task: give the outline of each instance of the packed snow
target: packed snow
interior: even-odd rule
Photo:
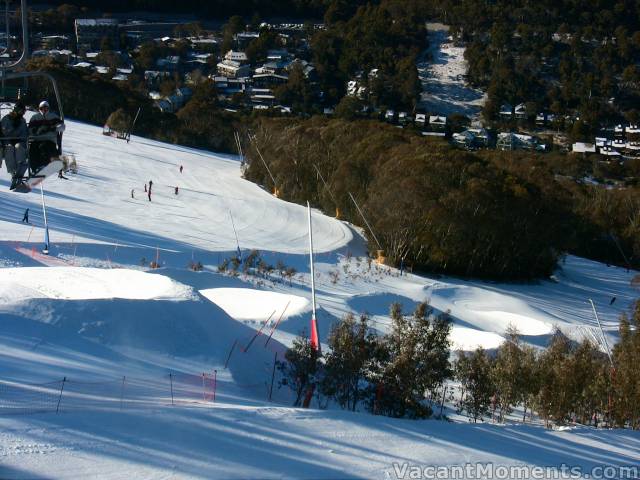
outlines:
[[[287,318],[310,310],[310,303],[308,299],[298,296],[253,289],[237,288],[220,288],[200,291],[204,296],[215,303],[236,320],[246,320],[260,318],[273,318],[273,314],[282,315]]]
[[[593,430],[584,426],[552,432],[535,425],[471,425],[452,414],[453,422],[399,420],[337,410],[293,409],[291,392],[278,384],[279,372],[274,367],[296,335],[308,328],[311,307],[306,209],[277,198],[241,178],[239,159],[133,137],[130,143],[102,135],[99,128],[68,121],[64,148],[78,158],[79,172],[68,179],[47,179],[45,189],[51,243],[49,256],[40,253],[44,234],[39,192],[20,194],[8,192],[9,179],[3,169],[0,179],[0,478],[397,478],[402,466],[458,466],[470,463],[535,466],[577,465],[586,471],[599,464],[622,466],[640,463],[640,437],[634,432]],[[508,326],[518,327],[527,342],[543,347],[556,326],[575,338],[594,337],[597,325],[587,299],[594,301],[610,342],[615,342],[618,316],[628,310],[639,293],[629,284],[635,273],[568,255],[551,280],[518,284],[483,282],[446,277],[432,278],[404,273],[368,260],[361,230],[313,210],[318,318],[321,340],[325,342],[332,323],[348,313],[368,313],[376,330],[387,331],[389,304],[399,302],[408,313],[421,301],[429,301],[436,312],[449,312],[453,320],[453,348],[498,347]],[[287,277],[276,269],[265,273],[217,271],[219,265],[236,254],[238,243],[244,255],[257,248],[264,263],[296,269]],[[25,208],[30,208],[31,224],[20,222]],[[153,180],[151,202],[143,190]]]
[[[49,298],[75,300],[110,298],[138,299],[145,300],[157,298],[184,298],[190,296],[190,289],[178,284],[166,277],[128,269],[104,269],[77,267],[27,267],[0,269],[0,291],[7,291],[5,295],[0,294],[0,302],[7,301],[7,296],[11,295],[10,304],[19,299],[16,294],[25,299],[34,298]]]

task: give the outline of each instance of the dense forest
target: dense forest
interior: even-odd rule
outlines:
[[[185,0],[178,2],[171,0],[114,0],[105,5],[105,1],[97,0],[46,0],[38,3],[42,5],[50,5],[55,7],[66,4],[71,4],[98,12],[112,13],[137,11],[141,12],[191,14],[203,19],[224,19],[231,15],[242,15],[250,17],[256,13],[266,16],[276,16],[321,19],[326,12],[342,16],[348,16],[355,12],[358,6],[370,3],[363,0],[252,0],[241,2],[230,0]]]
[[[329,214],[339,211],[342,218],[359,225],[365,225],[349,194],[359,203],[372,227],[366,232],[371,250],[383,249],[389,262],[432,271],[491,278],[527,279],[551,274],[562,254],[569,252],[608,262],[629,266],[640,266],[640,192],[635,188],[606,189],[580,180],[589,175],[637,176],[638,163],[630,162],[618,172],[600,172],[600,166],[575,156],[522,154],[492,151],[474,153],[455,150],[443,141],[426,139],[408,130],[402,130],[373,121],[329,120],[315,116],[308,120],[261,118],[254,122],[255,141],[247,146],[249,165],[246,176],[286,199],[301,203],[308,200]]]
[[[494,118],[503,102],[528,104],[529,114],[545,111],[557,114],[575,113],[580,119],[574,127],[577,137],[594,131],[605,122],[620,121],[623,114],[628,121],[637,122],[640,118],[640,71],[637,66],[640,59],[640,6],[637,1],[619,0],[504,1],[500,0],[489,2],[469,0],[462,2],[447,1],[440,4],[440,17],[452,25],[458,38],[468,46],[465,55],[469,63],[469,78],[472,83],[488,89],[489,99],[484,112],[488,119]]]

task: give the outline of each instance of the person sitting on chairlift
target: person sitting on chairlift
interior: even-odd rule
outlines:
[[[31,140],[29,148],[29,166],[32,174],[36,173],[61,154],[61,136],[65,129],[64,122],[54,113],[50,111],[50,107],[48,102],[45,100],[39,103],[39,112],[31,117],[30,121],[28,126]]]
[[[26,110],[25,105],[21,102],[17,102],[11,112],[2,118],[0,124],[2,131],[2,144],[7,170],[12,177],[10,189],[14,189],[22,180],[24,176],[28,166],[26,159],[27,147],[27,139],[28,131],[26,122],[24,118],[24,114]]]

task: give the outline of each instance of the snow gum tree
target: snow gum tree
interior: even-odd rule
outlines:
[[[478,347],[474,352],[470,353],[459,351],[457,360],[455,366],[456,377],[461,383],[466,393],[461,402],[461,407],[465,410],[475,423],[489,412],[492,397],[495,391],[492,379],[492,362],[490,358],[482,347]]]
[[[570,340],[559,331],[555,333],[549,346],[541,356],[539,362],[539,367],[542,374],[540,380],[540,387],[536,401],[537,411],[544,420],[546,426],[549,426],[551,420],[553,419],[559,422],[563,421],[570,411],[569,399],[565,396],[565,390],[562,384],[563,378],[563,374],[562,369],[570,354]]]
[[[516,405],[522,401],[526,387],[525,381],[528,380],[523,375],[524,367],[524,353],[521,347],[519,333],[515,328],[509,327],[506,333],[506,340],[502,343],[498,349],[492,371],[493,382],[496,388],[497,404],[499,407],[499,421],[503,423],[505,415],[511,413],[511,407]]]
[[[613,407],[616,424],[623,427],[627,422],[632,429],[640,429],[640,370],[638,366],[640,362],[640,302],[637,301],[632,317],[622,316],[619,327],[620,339],[613,352],[615,371],[613,378],[613,383],[615,394]]]
[[[387,358],[382,370],[380,379],[382,392],[378,397],[377,408],[380,413],[395,417],[421,418],[431,416],[432,410],[425,402],[425,395],[427,391],[437,388],[450,376],[449,353],[450,342],[448,337],[452,326],[446,314],[436,316],[426,303],[420,304],[412,317],[406,317],[402,312],[401,306],[395,302],[391,307],[392,330],[383,340],[384,346],[383,351]]]
[[[369,329],[368,316],[362,315],[357,321],[352,314],[348,314],[338,323],[333,326],[329,335],[328,342],[330,350],[325,356],[324,373],[321,385],[321,390],[324,395],[335,400],[341,407],[355,411],[358,403],[365,395],[367,374],[372,361],[375,357],[373,353],[376,347],[377,338]]]
[[[311,344],[308,335],[304,332],[292,341],[292,347],[287,350],[285,354],[285,362],[279,362],[278,366],[283,378],[280,383],[288,386],[293,389],[296,395],[294,406],[300,406],[303,396],[309,389],[315,386],[318,369],[319,360],[317,352]]]

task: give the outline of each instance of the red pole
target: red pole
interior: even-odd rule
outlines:
[[[245,348],[244,350],[246,353],[254,341],[257,337],[257,336],[261,335],[264,328],[274,315],[277,311],[275,309],[269,317],[268,317],[264,323],[251,339],[249,343]]]
[[[285,307],[285,308],[276,322],[272,328],[268,337],[266,341],[265,342],[265,349],[270,339],[271,341],[272,336],[279,324],[283,317],[283,316],[287,309],[290,303],[290,300]]]
[[[319,354],[320,350],[320,345],[318,336],[317,323],[316,319],[314,314],[311,319],[311,332],[310,341],[312,348],[318,352]]]

